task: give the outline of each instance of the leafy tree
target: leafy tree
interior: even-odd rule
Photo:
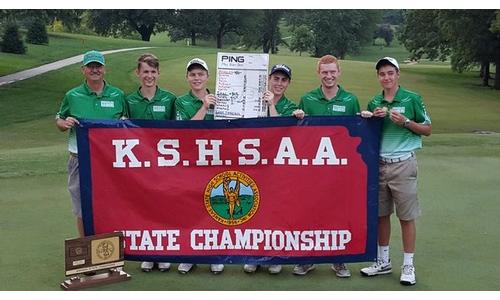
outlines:
[[[405,14],[404,10],[400,9],[387,9],[389,10],[384,10],[382,18],[383,22],[387,24],[395,25],[399,25],[404,23],[405,19]]]
[[[278,45],[285,42],[281,38],[279,23],[284,12],[280,10],[265,10],[264,12],[262,36],[262,47],[264,53],[268,53],[277,54],[278,50]]]
[[[319,57],[328,54],[332,54],[342,59],[349,53],[355,53],[359,51],[361,44],[371,41],[373,32],[375,28],[375,23],[380,19],[380,11],[360,10],[312,10],[308,16],[308,24],[313,31],[315,39],[313,55]]]
[[[314,43],[314,37],[313,33],[310,28],[305,25],[300,25],[293,31],[291,40],[290,45],[290,50],[294,52],[299,52],[300,57],[302,52],[308,52],[312,50],[312,46]]]
[[[269,53],[276,54],[278,51],[278,44],[287,44],[281,39],[281,35],[279,27],[279,23],[283,14],[283,10],[263,10],[259,11],[255,10],[249,10],[244,21],[243,19],[241,28],[243,33],[242,42],[244,44],[249,48],[256,47],[254,48],[262,47],[263,53]]]
[[[310,16],[313,11],[314,10],[284,10],[284,14],[283,17],[285,20],[287,25],[291,27],[291,31],[293,31],[298,27],[302,25],[306,25],[309,24],[310,18]]]
[[[61,22],[67,28],[72,31],[79,27],[82,23],[83,16],[86,10],[66,9],[54,9],[52,10],[44,10],[48,20],[45,24],[50,24],[57,20]]]
[[[500,10],[496,10],[495,14],[495,18],[492,22],[490,30],[495,34],[500,34]]]
[[[18,10],[4,10],[0,11],[0,18],[6,18],[12,22],[22,22],[30,24],[36,20],[46,25],[50,24],[56,19],[60,20],[65,26],[71,29],[76,26],[80,26],[81,18],[85,10],[59,9],[34,10],[32,9],[20,9]]]
[[[26,52],[26,48],[22,39],[21,38],[17,25],[13,23],[7,25],[4,33],[2,39],[1,50],[2,52],[18,54],[23,54]]]
[[[174,14],[174,10],[126,10],[114,9],[112,10],[91,10],[89,16],[89,26],[99,34],[104,35],[121,36],[131,34],[133,31],[139,33],[143,41],[150,41],[151,35],[166,29]]]
[[[387,47],[389,47],[393,39],[394,35],[393,30],[390,25],[391,24],[381,24],[377,26],[377,29],[374,36],[376,38],[383,38],[385,42]]]
[[[438,59],[443,61],[447,59],[450,53],[450,44],[447,37],[442,30],[438,21],[439,11],[437,10],[413,10],[408,12],[406,22],[401,29],[399,39],[411,54],[411,59],[420,59],[425,54],[430,60]]]
[[[223,39],[226,34],[233,32],[241,35],[243,30],[245,26],[245,21],[247,18],[248,11],[242,10],[227,9],[223,10],[207,10],[212,14],[213,26],[213,34],[216,38],[217,48],[223,48]]]
[[[49,42],[47,31],[45,24],[40,19],[36,19],[30,23],[28,29],[26,37],[26,42],[33,44],[37,44],[40,45],[44,44],[48,44]]]
[[[496,74],[500,74],[500,34],[490,29],[494,28],[498,11],[492,10],[428,10],[420,11],[408,11],[407,21],[401,37],[402,42],[413,55],[418,58],[425,54],[431,59],[437,58],[442,59],[451,58],[451,66],[454,71],[462,72],[478,65],[482,66],[480,75],[483,79],[483,85],[488,86],[490,77],[489,65],[493,62],[496,67]],[[500,76],[495,76],[494,89],[500,89]]]
[[[196,45],[196,39],[199,37],[205,37],[210,35],[211,33],[213,15],[210,11],[204,10],[193,10],[183,9],[175,11],[174,15],[169,25],[169,29],[171,40],[175,42],[182,39],[189,38],[191,39],[191,43],[193,46]]]

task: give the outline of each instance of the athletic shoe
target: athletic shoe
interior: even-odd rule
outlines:
[[[167,262],[162,262],[158,263],[158,265],[159,271],[164,272],[169,270],[171,266],[171,263]]]
[[[243,268],[244,272],[247,273],[252,273],[256,272],[256,271],[258,267],[258,265],[249,264],[245,264]]]
[[[154,262],[147,262],[145,261],[141,263],[141,270],[144,272],[151,272],[154,266]]]
[[[193,268],[194,264],[186,263],[180,263],[178,267],[178,272],[182,274],[187,274]]]
[[[210,267],[211,272],[214,274],[219,274],[223,272],[224,270],[224,265],[222,264],[211,264]]]
[[[280,265],[270,265],[268,268],[269,275],[270,274],[279,274],[282,270],[282,266]]]
[[[415,285],[416,283],[415,269],[413,265],[405,265],[401,267],[401,272],[400,283],[403,285]]]
[[[385,262],[378,258],[377,262],[368,267],[362,268],[360,271],[362,275],[367,276],[373,276],[378,275],[389,274],[392,272],[392,268],[390,260],[388,261],[390,262]]]
[[[310,271],[311,271],[315,269],[315,265],[313,264],[306,264],[302,265],[295,265],[295,266],[293,270],[293,274],[298,275],[305,275]]]
[[[343,278],[347,278],[351,276],[351,272],[350,271],[344,263],[339,263],[337,264],[332,264],[331,268],[335,273],[337,277]]]

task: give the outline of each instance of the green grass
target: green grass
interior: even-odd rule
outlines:
[[[388,56],[397,59],[400,63],[404,62],[408,58],[410,54],[399,42],[395,37],[390,46],[380,45],[368,45],[361,48],[360,52],[355,54],[347,55],[346,59],[351,60],[372,62],[373,63],[382,57]]]
[[[370,279],[359,277],[359,269],[366,264],[351,264],[352,278],[345,280],[336,278],[326,264],[304,278],[292,276],[290,266],[285,266],[283,274],[273,277],[262,271],[252,275],[243,274],[240,266],[229,266],[220,277],[209,274],[207,265],[201,266],[191,274],[183,276],[173,270],[168,273],[141,273],[137,262],[127,262],[126,269],[134,278],[129,282],[101,287],[95,290],[409,290],[500,290],[500,276],[496,270],[498,255],[500,229],[497,222],[500,205],[498,201],[498,183],[500,179],[500,134],[472,134],[476,130],[500,132],[500,92],[481,87],[476,73],[453,74],[446,65],[432,64],[402,65],[401,84],[422,94],[432,117],[434,134],[424,140],[424,149],[419,152],[419,194],[424,215],[418,220],[418,232],[416,261],[418,285],[407,288],[399,285],[397,268],[402,263],[399,226],[394,222],[391,249],[395,274]],[[79,68],[75,65],[7,86],[0,87],[0,233],[2,240],[0,250],[0,290],[58,290],[60,281],[64,278],[63,254],[63,240],[77,235],[66,185],[67,135],[58,131],[54,125],[54,116],[66,91],[83,81]],[[179,95],[187,90],[185,79],[185,65],[189,58],[197,56],[207,60],[211,70],[210,86],[213,91],[215,76],[215,55],[217,49],[172,45],[150,50],[161,58],[161,85]],[[342,62],[342,85],[357,94],[363,108],[371,96],[379,91],[372,62],[347,60]],[[316,58],[282,55],[271,55],[271,64],[282,62],[293,67],[294,77],[287,96],[297,101],[303,93],[318,86],[315,70]],[[129,93],[138,86],[134,74],[135,60],[141,51],[108,55],[107,80]],[[136,41],[132,41],[116,47],[132,47]],[[61,48],[61,53],[71,52]]]
[[[96,49],[103,51],[115,49],[139,47],[174,46],[178,44],[170,43],[166,35],[159,35],[153,38],[151,42],[144,42],[139,40],[121,39],[117,39],[106,37],[84,35],[63,33],[49,33],[49,45],[37,45],[25,43],[27,47],[27,52],[23,55],[6,53],[0,52],[0,76],[5,75],[29,68],[35,67],[61,59],[70,57],[81,54],[89,50]]]
[[[436,134],[426,139],[424,149],[419,152],[419,187],[423,215],[418,221],[418,233],[416,259],[418,285],[408,288],[398,284],[398,266],[402,263],[399,226],[394,219],[391,249],[395,274],[368,279],[359,276],[359,269],[366,265],[362,263],[349,264],[354,276],[348,280],[336,278],[328,265],[322,265],[308,276],[298,277],[291,274],[291,266],[286,266],[282,274],[273,276],[261,271],[253,275],[244,274],[240,266],[228,266],[223,274],[216,276],[209,273],[207,265],[201,265],[191,274],[184,276],[173,270],[167,273],[154,272],[150,274],[142,273],[137,262],[127,262],[125,268],[133,277],[132,281],[96,288],[92,290],[397,290],[500,290],[500,276],[494,267],[498,259],[498,237],[500,229],[497,225],[497,215],[500,205],[497,200],[500,162],[500,135],[450,134]],[[63,278],[63,239],[76,236],[66,183],[64,144],[19,151],[0,150],[1,169],[0,188],[2,195],[0,202],[0,233],[3,241],[0,253],[2,268],[0,275],[0,290],[59,290],[58,284]],[[4,172],[13,169],[13,174]],[[30,272],[25,272],[28,265]]]

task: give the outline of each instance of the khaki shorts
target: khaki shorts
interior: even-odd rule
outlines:
[[[68,190],[70,194],[72,201],[73,207],[73,211],[74,215],[81,218],[82,216],[81,200],[80,193],[79,169],[78,157],[70,155],[68,162]]]
[[[414,156],[409,159],[401,162],[389,163],[379,161],[379,217],[391,215],[396,207],[396,215],[401,220],[408,221],[413,220],[421,215],[421,211],[417,195],[417,174],[418,168],[416,159]]]

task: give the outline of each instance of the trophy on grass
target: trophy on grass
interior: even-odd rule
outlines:
[[[74,290],[128,280],[132,277],[122,270],[124,263],[123,233],[119,232],[89,236],[81,238],[65,240],[65,276],[70,277],[59,284],[63,290]]]

